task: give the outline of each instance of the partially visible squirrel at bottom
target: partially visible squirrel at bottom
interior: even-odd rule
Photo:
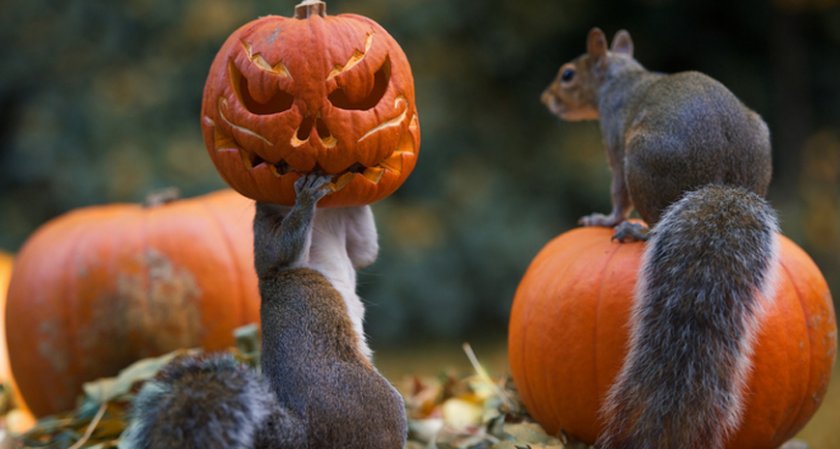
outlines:
[[[362,333],[363,305],[355,292],[356,270],[372,264],[378,253],[377,234],[370,207],[316,209],[317,202],[330,191],[330,177],[307,174],[295,183],[296,204],[291,208],[258,202],[254,225],[255,262],[261,296],[262,376],[227,356],[185,357],[172,362],[153,380],[144,385],[134,402],[132,421],[119,446],[123,449],[305,449],[361,448],[370,449],[402,449],[407,438],[407,426],[403,401],[397,390],[372,366],[369,349]]]
[[[564,65],[541,98],[551,112],[565,120],[599,120],[612,177],[610,215],[594,214],[581,218],[582,225],[617,227],[613,237],[621,241],[650,238],[644,255],[633,305],[628,353],[602,407],[603,429],[595,445],[599,449],[721,449],[740,422],[744,399],[744,383],[750,369],[754,340],[767,301],[773,299],[777,266],[777,219],[774,211],[764,199],[771,176],[771,150],[767,125],[720,83],[698,71],[668,75],[649,72],[633,58],[633,44],[628,32],[618,31],[609,49],[603,32],[595,27],[588,35],[586,53]],[[650,228],[626,220],[634,207]]]

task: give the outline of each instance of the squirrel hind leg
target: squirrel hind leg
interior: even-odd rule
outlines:
[[[238,363],[230,356],[214,356],[205,358],[187,357],[176,359],[164,368],[155,379],[145,384],[132,404],[132,420],[120,446],[121,449],[147,449],[167,447],[189,449],[251,449],[258,430],[263,426],[277,406],[270,388],[253,370]]]
[[[615,227],[614,233],[611,239],[624,243],[639,241],[647,241],[650,236],[648,227],[636,222],[624,221]]]
[[[308,439],[306,433],[307,429],[302,420],[292,414],[285,408],[274,402],[269,416],[264,425],[257,430],[255,437],[255,443],[253,447],[256,449],[296,449],[307,447]]]

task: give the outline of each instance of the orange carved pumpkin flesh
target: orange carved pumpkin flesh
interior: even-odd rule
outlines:
[[[205,87],[202,108],[202,127],[208,152],[223,178],[237,191],[256,200],[291,205],[294,201],[293,182],[304,173],[318,172],[334,175],[335,191],[321,201],[321,206],[351,206],[371,203],[391,194],[403,183],[415,166],[419,142],[419,124],[415,104],[413,79],[408,61],[396,41],[377,23],[363,16],[348,14],[333,16],[315,14],[305,18],[263,17],[244,25],[229,37],[213,61]]]

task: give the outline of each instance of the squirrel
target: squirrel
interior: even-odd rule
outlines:
[[[262,375],[235,361],[231,356],[183,357],[168,364],[154,379],[143,386],[133,404],[132,421],[119,446],[123,449],[215,449],[301,449],[353,448],[366,449],[402,449],[407,437],[407,423],[402,396],[372,365],[370,350],[362,332],[363,306],[355,291],[356,270],[372,264],[378,253],[377,232],[370,207],[316,209],[317,202],[334,188],[328,175],[306,175],[295,181],[296,204],[291,208],[257,201],[254,223],[255,264],[261,297]]]
[[[583,226],[615,227],[614,240],[648,240],[633,301],[628,353],[601,409],[602,429],[595,446],[600,449],[721,449],[741,421],[744,404],[744,382],[750,368],[756,330],[775,291],[778,227],[775,211],[764,199],[771,176],[771,154],[768,128],[758,114],[749,109],[718,81],[698,72],[663,74],[649,72],[633,58],[633,43],[627,30],[617,32],[608,50],[605,34],[596,27],[589,32],[585,53],[560,68],[557,76],[540,98],[552,113],[567,121],[598,120],[612,173],[610,215],[592,214],[579,220]],[[626,220],[634,207],[650,228]]]

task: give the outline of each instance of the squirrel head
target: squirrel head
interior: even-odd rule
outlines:
[[[629,33],[625,30],[620,30],[616,34],[608,51],[606,36],[602,30],[596,27],[590,30],[587,38],[586,53],[561,66],[555,79],[546,89],[541,96],[541,100],[552,113],[566,121],[593,120],[598,120],[597,100],[598,90],[607,75],[608,69],[613,61],[632,59],[633,49],[633,43]]]

